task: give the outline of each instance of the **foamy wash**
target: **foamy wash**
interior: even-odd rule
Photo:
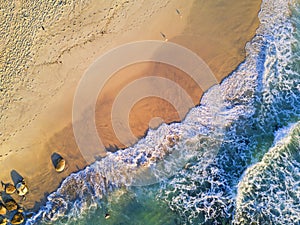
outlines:
[[[59,189],[48,196],[48,202],[25,224],[182,224],[300,224],[300,138],[300,63],[299,58],[300,28],[299,5],[295,1],[282,0],[263,1],[259,16],[261,24],[254,39],[246,45],[247,58],[221,85],[212,87],[203,97],[200,106],[192,109],[183,122],[160,126],[157,130],[152,130],[134,146],[117,152],[66,178]],[[104,214],[110,213],[110,218],[106,220]],[[150,184],[144,187],[139,184]]]

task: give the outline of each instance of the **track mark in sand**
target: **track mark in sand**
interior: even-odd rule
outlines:
[[[3,160],[12,153],[13,153],[13,151],[11,148],[9,151],[4,154],[2,154],[0,155],[0,159]],[[16,150],[15,152],[17,152]]]
[[[41,66],[50,65],[60,64],[62,56],[66,53],[70,52],[74,48],[81,47],[90,42],[93,42],[95,39],[108,33],[110,24],[112,23],[117,16],[120,10],[119,9],[124,7],[129,1],[126,1],[121,4],[117,4],[112,7],[106,9],[107,13],[100,21],[104,22],[102,29],[96,28],[100,25],[96,22],[83,23],[84,27],[91,26],[93,27],[92,32],[84,34],[85,39],[81,36],[77,37],[76,35],[77,31],[81,31],[77,28],[82,26],[83,21],[85,21],[86,17],[90,17],[97,14],[101,15],[102,11],[92,12],[82,19],[84,20],[81,21],[82,17],[76,15],[72,18],[69,18],[69,21],[63,23],[63,28],[55,35],[56,39],[52,37],[54,37],[50,30],[46,36],[42,36],[37,40],[37,44],[40,45],[47,43],[50,45],[54,44],[58,44],[66,41],[79,40],[68,45],[70,46],[63,47],[57,51],[53,52],[53,58],[43,62],[33,64],[32,66],[37,67]],[[55,39],[58,43],[49,43],[48,36],[51,36],[51,39]],[[71,33],[71,36],[66,34]]]
[[[0,155],[0,161],[1,161],[5,160],[8,156],[14,153],[16,153],[20,152],[26,148],[22,147],[21,148],[15,149],[16,150],[11,149],[7,152]]]
[[[15,111],[16,109],[10,105],[14,104],[19,106],[18,107],[22,108],[22,104],[25,104],[22,98],[18,98],[18,90],[24,87],[29,92],[33,87],[28,70],[36,53],[34,50],[34,40],[39,32],[47,32],[48,28],[67,15],[76,3],[68,1],[62,4],[57,2],[53,4],[48,4],[47,1],[22,1],[22,5],[18,0],[15,4],[11,4],[10,1],[0,1],[0,7],[2,10],[0,26],[0,33],[2,34],[0,38],[3,42],[0,46],[0,73],[1,80],[6,80],[0,90],[3,94],[0,98],[3,104],[0,105],[0,108],[3,115],[0,115],[0,121],[4,124],[14,124],[13,127],[20,127],[20,121],[14,121],[14,117],[3,116],[4,114],[9,115],[11,111]],[[3,136],[8,136],[10,126],[7,130],[5,125],[3,132]],[[83,3],[80,0],[82,9],[89,3]]]
[[[62,55],[69,52],[76,47],[80,47],[111,32],[115,33],[118,27],[114,25],[124,16],[129,16],[124,14],[124,9],[129,11],[131,5],[130,1],[126,1],[112,5],[104,10],[93,11],[85,17],[98,16],[102,23],[100,26],[97,20],[87,24],[95,29],[93,33],[84,33],[77,37],[76,34],[76,27],[81,30],[84,24],[81,17],[77,17],[77,15],[73,14],[71,20],[65,21],[66,24],[61,28],[58,34],[62,39],[51,42],[54,47],[57,41],[71,41],[68,37],[64,37],[65,32],[70,32],[72,37],[79,41],[73,42],[65,49],[52,55],[57,57],[42,64],[34,64],[36,55],[40,49],[40,45],[49,42],[53,36],[51,33],[51,27],[55,26],[58,20],[63,20],[67,15],[70,16],[74,12],[70,10],[69,5],[50,7],[50,5],[38,1],[33,4],[27,3],[18,7],[14,8],[8,3],[3,2],[2,8],[7,9],[4,14],[3,26],[7,31],[4,32],[7,43],[0,45],[0,51],[6,52],[0,58],[4,62],[2,69],[11,77],[17,76],[20,83],[25,84],[27,89],[31,91],[34,86],[32,77],[24,78],[21,75],[28,71],[28,67],[41,66],[45,66],[53,64],[61,64]],[[47,108],[47,105],[42,106],[33,113],[37,113],[26,120],[14,128],[14,132],[9,134],[9,131],[3,131],[3,142],[11,141],[20,132],[24,132],[27,128],[35,119],[40,112]],[[150,9],[149,15],[144,15],[143,20],[145,21],[150,18],[161,9],[166,7],[170,2],[169,0],[162,3],[156,1]],[[3,91],[5,94],[5,99],[10,99],[10,86],[5,86]],[[1,156],[1,160],[13,152],[19,152],[23,149],[12,150]],[[28,29],[24,30],[20,29],[15,29],[18,23],[22,23],[22,25]],[[19,53],[27,56],[15,59],[11,55],[18,55]],[[40,33],[45,40],[37,40],[42,42],[35,43],[36,38],[38,38]],[[7,116],[2,118],[0,114],[0,121],[13,120]],[[142,21],[134,20],[133,25],[141,25]],[[127,29],[132,30],[134,26],[126,26],[126,28],[122,28],[121,32]],[[32,36],[28,35],[23,39],[22,32],[26,33],[31,32]],[[83,7],[79,11],[88,12],[84,10],[90,5],[88,3]],[[35,17],[34,23],[28,23],[28,21]],[[0,108],[6,111],[6,101],[4,106]],[[17,43],[21,45],[17,48],[13,48]],[[37,7],[42,10],[36,12]],[[100,18],[104,14],[106,18]],[[12,16],[14,20],[9,19]],[[17,101],[23,101],[21,98]],[[60,11],[56,11],[59,7]],[[23,9],[27,9],[25,12]],[[42,12],[47,12],[46,14]],[[9,60],[11,58],[14,60]],[[24,59],[24,61],[19,61]]]

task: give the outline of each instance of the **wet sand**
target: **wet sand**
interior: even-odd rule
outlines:
[[[11,181],[10,172],[16,169],[25,179],[30,189],[30,194],[22,204],[27,208],[37,208],[46,195],[56,189],[67,175],[86,166],[86,162],[76,145],[71,124],[73,96],[80,78],[91,64],[102,54],[114,47],[128,42],[148,39],[163,40],[161,32],[171,41],[182,45],[197,53],[209,66],[219,82],[229,74],[245,57],[244,46],[254,35],[259,22],[257,16],[261,1],[257,0],[238,1],[232,0],[204,1],[176,1],[144,1],[117,1],[113,3],[91,1],[89,3],[67,7],[60,11],[58,5],[56,10],[49,11],[45,5],[42,9],[61,16],[51,16],[51,23],[44,18],[39,20],[47,21],[36,25],[33,38],[28,41],[30,58],[23,64],[28,66],[17,70],[19,76],[5,76],[4,72],[13,71],[14,67],[1,65],[1,88],[5,93],[0,100],[2,100],[0,158],[1,181]],[[171,66],[155,63],[142,63],[127,67],[112,76],[98,97],[95,119],[99,136],[107,148],[112,151],[131,143],[132,139],[124,144],[117,139],[111,126],[111,108],[114,100],[120,90],[131,82],[139,78],[152,75],[168,78],[182,86],[197,106],[203,91],[185,72]],[[162,118],[167,123],[180,120],[179,112],[167,101],[154,97],[148,97],[136,103],[132,109],[129,118],[130,127],[135,137],[142,137],[149,127],[157,127]],[[68,167],[63,173],[57,174],[51,163],[51,156],[56,151],[67,159]],[[22,15],[21,5],[11,11],[17,15]],[[13,66],[16,59],[10,54],[2,56],[11,59]],[[9,51],[2,44],[1,51]],[[90,154],[90,158],[97,158],[96,154]],[[19,44],[11,41],[11,47]],[[9,32],[14,32],[13,25]],[[180,11],[181,17],[176,10]]]

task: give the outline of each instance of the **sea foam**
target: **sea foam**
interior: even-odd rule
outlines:
[[[236,186],[247,168],[260,160],[272,145],[274,138],[274,133],[279,129],[299,120],[300,108],[299,70],[297,66],[297,58],[293,49],[297,42],[294,36],[297,31],[292,22],[290,7],[296,7],[293,1],[263,1],[259,15],[261,24],[253,40],[246,45],[247,59],[229,77],[224,80],[220,86],[221,92],[226,106],[222,113],[227,123],[223,141],[217,155],[209,166],[203,166],[204,159],[200,157],[188,168],[179,172],[175,177],[168,182],[167,187],[161,194],[170,205],[172,209],[179,212],[188,224],[220,224],[234,223],[233,218],[236,212]],[[213,90],[208,90],[207,97],[211,94]]]
[[[83,170],[72,174],[63,181],[59,189],[48,196],[47,203],[25,224],[34,224],[44,222],[52,223],[63,218],[70,220],[81,216],[90,209],[99,207],[102,198],[116,189],[133,185],[147,185],[155,183],[161,183],[161,189],[157,196],[165,200],[173,211],[178,212],[187,224],[201,224],[205,223],[216,224],[224,222],[231,223],[236,211],[236,198],[237,186],[242,175],[248,167],[259,161],[272,145],[275,131],[298,119],[300,106],[299,99],[299,79],[296,70],[288,63],[293,59],[292,43],[296,42],[292,35],[295,29],[291,23],[289,6],[293,6],[295,2],[287,0],[271,0],[263,1],[259,15],[261,24],[253,40],[246,45],[247,56],[245,61],[227,78],[219,85],[213,87],[206,92],[201,100],[201,105],[192,109],[181,123],[163,124],[156,130],[149,130],[146,136],[133,146],[109,155],[105,158],[87,167]]]

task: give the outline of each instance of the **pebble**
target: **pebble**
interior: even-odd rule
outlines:
[[[19,212],[16,212],[12,218],[10,222],[12,224],[19,224],[23,223],[25,218],[24,217],[23,213]]]

